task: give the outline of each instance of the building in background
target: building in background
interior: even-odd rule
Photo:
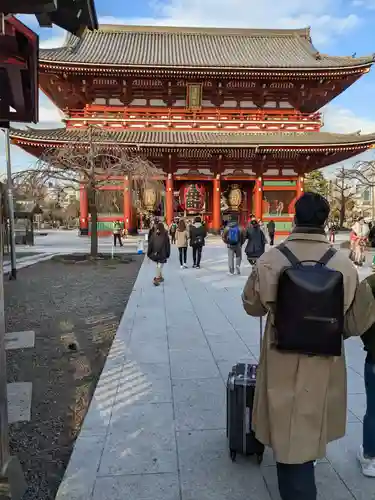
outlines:
[[[369,221],[375,221],[375,164],[372,162],[363,162],[363,164],[359,166],[358,170],[367,182],[365,184],[360,180],[362,178],[354,179],[355,188],[356,192],[355,196],[356,210],[357,215],[360,215],[364,217]]]
[[[98,30],[85,33],[80,41],[72,35],[62,48],[41,50],[39,64],[40,87],[66,115],[66,129],[43,129],[11,130],[12,142],[38,158],[46,149],[69,147],[89,140],[88,127],[93,124],[101,128],[103,141],[146,156],[159,168],[164,180],[165,192],[160,205],[154,192],[146,192],[144,203],[150,213],[161,213],[169,224],[177,214],[202,214],[211,230],[217,233],[227,215],[235,215],[245,225],[251,213],[266,221],[274,218],[278,234],[287,234],[292,227],[295,200],[304,192],[304,174],[347,159],[365,151],[375,144],[375,135],[321,133],[322,117],[319,110],[369,71],[374,57],[335,57],[322,54],[313,47],[309,29],[291,30],[114,26],[103,26]],[[111,230],[113,219],[123,218],[128,230],[134,229],[136,208],[129,192],[128,179],[107,186],[115,192],[117,213],[99,215],[98,230],[104,233]],[[81,229],[87,232],[89,219],[87,193],[81,188],[80,206]]]

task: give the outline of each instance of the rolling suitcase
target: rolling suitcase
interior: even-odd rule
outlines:
[[[227,435],[231,460],[235,462],[237,453],[245,455],[255,455],[259,464],[262,463],[265,446],[257,440],[252,429],[252,413],[255,389],[257,364],[251,364],[239,363],[232,368],[228,376],[227,387]],[[259,325],[262,333],[262,318]]]

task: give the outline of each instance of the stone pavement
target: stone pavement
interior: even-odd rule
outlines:
[[[275,468],[271,452],[267,451],[263,465],[259,467],[252,459],[238,458],[237,463],[232,463],[228,455],[225,427],[225,383],[228,372],[234,363],[241,360],[255,361],[259,354],[259,320],[248,317],[242,309],[240,295],[250,269],[248,265],[243,265],[243,276],[227,277],[226,250],[222,244],[212,241],[205,249],[201,270],[179,270],[176,248],[165,270],[165,285],[156,288],[151,285],[155,266],[145,259],[99,382],[56,500],[278,500]],[[349,409],[347,436],[329,447],[327,458],[316,466],[319,500],[375,500],[375,481],[362,477],[356,459],[356,452],[361,441],[362,421],[365,408],[363,375],[364,353],[359,339],[347,340]]]

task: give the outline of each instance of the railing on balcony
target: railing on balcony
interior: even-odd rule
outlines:
[[[321,113],[306,114],[300,113],[293,110],[289,111],[285,110],[248,110],[236,108],[232,108],[220,109],[216,108],[193,111],[183,108],[144,108],[140,107],[124,108],[111,108],[104,106],[88,106],[82,110],[66,110],[67,120],[111,121],[148,122],[153,121],[172,122],[185,121],[200,122],[260,122],[266,121],[281,122],[312,122],[316,124],[321,124]]]

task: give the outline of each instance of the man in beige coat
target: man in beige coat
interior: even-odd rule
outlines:
[[[279,488],[282,500],[317,500],[314,470],[314,460],[325,457],[326,444],[345,435],[346,427],[346,368],[344,351],[341,357],[329,358],[302,355],[277,351],[273,344],[275,330],[273,316],[277,294],[278,280],[281,270],[291,264],[276,247],[266,252],[257,262],[243,290],[243,305],[249,315],[259,317],[268,313],[266,328],[260,357],[253,413],[253,428],[259,441],[272,448],[277,464]],[[296,203],[295,228],[285,243],[299,260],[318,261],[330,247],[324,231],[324,226],[329,214],[329,203],[321,196],[307,192]],[[375,303],[369,286],[365,283],[359,285],[357,271],[344,253],[337,252],[329,262],[328,266],[341,272],[344,277],[344,308],[345,318],[344,337],[361,336],[375,321]],[[298,297],[294,297],[295,306],[298,310]]]

